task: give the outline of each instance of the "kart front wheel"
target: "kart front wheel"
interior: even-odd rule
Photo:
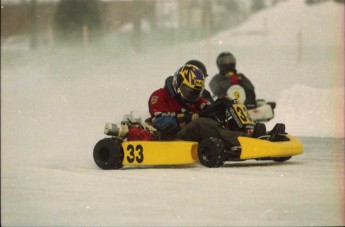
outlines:
[[[222,140],[220,139],[211,137],[206,139],[202,140],[198,148],[198,154],[199,162],[204,166],[211,168],[219,167],[223,165],[224,163],[224,144]]]
[[[122,144],[122,140],[120,139],[110,138],[106,138],[101,140],[95,145],[93,152],[93,157],[95,162],[100,168],[105,169],[119,169],[123,167],[122,163],[123,161],[124,153],[121,144]]]

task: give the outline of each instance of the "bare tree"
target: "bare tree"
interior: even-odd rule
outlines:
[[[30,12],[31,30],[30,28],[31,36],[30,46],[33,50],[34,49],[37,47],[38,43],[38,31],[37,14],[37,1],[35,0],[31,0],[30,8]]]
[[[83,34],[83,28],[87,27],[87,30],[89,33],[90,40],[96,39],[99,35],[100,30],[101,26],[101,4],[99,0],[61,0],[58,5],[55,16],[55,27],[60,39],[60,40],[81,41]]]

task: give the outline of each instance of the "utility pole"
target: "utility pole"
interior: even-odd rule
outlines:
[[[210,0],[208,0],[203,2],[204,3],[203,14],[203,27],[205,28],[205,32],[207,52],[207,64],[210,64],[211,62],[211,54],[212,50],[211,45],[211,38],[212,20],[212,1]]]
[[[142,2],[140,1],[133,1],[133,30],[132,41],[135,51],[140,52],[141,50],[142,35],[141,26],[142,8],[144,7]]]
[[[30,16],[31,26],[31,37],[30,46],[32,49],[36,49],[38,44],[38,31],[37,14],[37,1],[35,0],[31,0],[29,18]]]

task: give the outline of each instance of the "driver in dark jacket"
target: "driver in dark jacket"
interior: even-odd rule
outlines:
[[[222,52],[217,58],[217,66],[220,72],[214,76],[211,80],[209,85],[211,90],[214,95],[218,97],[229,96],[227,93],[230,86],[235,85],[239,85],[243,87],[245,94],[245,101],[244,103],[248,109],[252,109],[256,108],[256,97],[253,84],[251,82],[246,76],[241,73],[238,73],[236,69],[236,60],[234,56],[229,52]]]

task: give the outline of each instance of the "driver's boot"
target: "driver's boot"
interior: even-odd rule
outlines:
[[[285,134],[286,133],[285,130],[285,124],[281,123],[277,123],[274,127],[268,134],[269,136],[270,134],[270,136],[269,140],[271,141],[275,141],[277,136],[277,135],[281,134]]]
[[[256,123],[254,126],[253,132],[251,136],[253,138],[258,138],[262,136],[266,135],[266,133],[267,133],[265,124],[261,123]]]

